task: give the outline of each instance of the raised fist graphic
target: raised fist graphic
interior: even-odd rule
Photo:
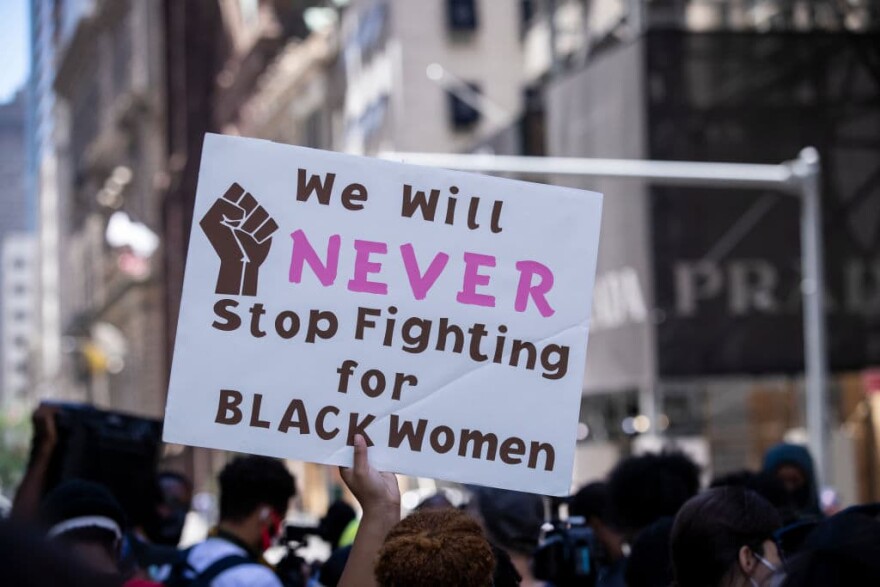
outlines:
[[[217,199],[199,223],[201,227],[220,259],[221,263],[215,291],[217,294],[255,296],[257,291],[259,268],[265,260],[269,252],[272,241],[271,235],[279,228],[277,224],[251,194],[246,192],[238,183],[233,183],[222,197]]]

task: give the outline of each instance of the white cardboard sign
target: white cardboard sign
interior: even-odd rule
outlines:
[[[351,465],[354,433],[367,436],[372,464],[381,470],[554,495],[569,493],[598,246],[602,196],[596,193],[415,166],[234,137],[207,134],[204,144],[164,428],[165,441],[337,465]]]

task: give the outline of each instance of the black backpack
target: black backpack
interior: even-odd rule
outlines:
[[[253,560],[248,556],[236,554],[231,554],[217,560],[199,573],[189,564],[188,560],[191,549],[181,550],[179,558],[172,564],[171,571],[168,577],[162,584],[166,587],[210,587],[212,581],[225,571],[233,567],[244,564],[254,564]]]

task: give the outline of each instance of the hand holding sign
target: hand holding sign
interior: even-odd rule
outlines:
[[[271,236],[278,228],[277,224],[251,194],[246,192],[238,183],[233,183],[222,197],[217,199],[202,219],[200,225],[221,261],[215,293],[226,295],[240,295],[255,296],[257,292],[258,272],[269,252],[272,242]]]

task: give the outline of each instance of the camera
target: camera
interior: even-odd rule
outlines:
[[[582,517],[571,517],[565,520],[555,519],[545,524],[543,530],[543,538],[533,557],[533,572],[536,578],[547,581],[558,587],[592,587],[596,582],[597,543],[594,533]]]
[[[306,546],[308,536],[322,537],[318,526],[303,526],[286,524],[280,542],[286,547],[287,552],[275,568],[275,572],[285,587],[305,587],[307,583],[307,576],[315,569],[310,569],[308,564],[298,552],[302,547]]]

